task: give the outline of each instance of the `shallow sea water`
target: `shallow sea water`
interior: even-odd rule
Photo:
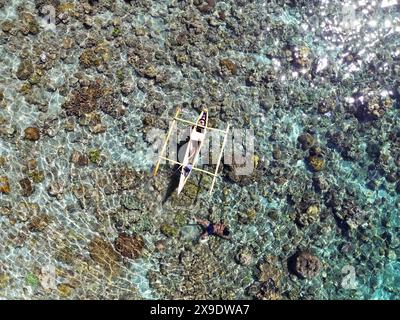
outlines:
[[[290,299],[399,299],[400,245],[399,222],[400,194],[400,4],[396,1],[361,0],[353,1],[178,1],[99,1],[92,5],[84,1],[14,1],[0,1],[0,94],[0,177],[7,177],[10,192],[0,192],[0,297],[4,299],[238,299],[267,298]],[[182,106],[182,118],[195,119],[201,107],[209,106],[212,125],[222,130],[229,121],[234,129],[251,129],[255,135],[255,153],[263,168],[256,168],[248,183],[239,183],[229,177],[229,166],[225,164],[212,196],[208,197],[209,179],[194,175],[180,199],[173,193],[164,200],[175,169],[163,163],[158,178],[150,177],[155,160],[151,155],[151,130],[166,130],[176,106]],[[123,105],[124,114],[118,118],[98,104],[88,113],[106,126],[105,132],[95,133],[92,125],[80,114],[65,114],[65,105],[98,77],[104,81],[101,96],[112,90],[111,110]],[[201,244],[196,240],[202,229],[193,225],[193,215],[216,222],[222,218],[232,231],[232,242],[213,237]],[[290,265],[291,258],[306,250],[319,259],[320,271],[308,280],[298,277]],[[300,148],[299,136],[308,132],[323,150],[324,167],[322,171],[312,169],[307,161],[310,150]],[[116,239],[123,233],[140,236],[144,244],[138,258],[123,257],[116,247]],[[46,5],[55,9],[55,30],[22,31],[34,27],[22,12],[30,12],[35,21],[43,21],[37,10]],[[303,215],[306,195],[319,207],[318,219],[305,226],[299,225],[297,217]],[[32,60],[34,70],[43,70],[43,76],[36,82],[31,75],[22,81],[17,76],[22,60]],[[259,268],[270,263],[277,271],[266,271],[266,277],[274,282],[274,288],[264,291]],[[87,67],[82,64],[82,54],[93,47],[98,61]],[[24,139],[24,129],[32,126],[40,129],[40,137],[36,142]],[[18,182],[28,176],[32,181],[33,193],[25,197]],[[70,159],[74,151],[89,157],[89,162],[81,167]],[[349,215],[360,213],[355,228],[344,227],[350,218],[337,218],[344,212]],[[368,107],[375,105],[383,111],[377,118],[368,114]],[[49,190],[58,181],[63,190],[54,196]],[[44,179],[35,183],[32,172],[43,171]],[[225,58],[235,65],[235,72],[223,67]],[[240,218],[254,210],[256,216],[245,222]],[[44,227],[35,229],[31,226],[38,216]],[[314,186],[319,178],[327,186],[321,190]],[[337,196],[341,204],[333,205],[332,196]],[[28,169],[31,159],[36,160],[35,168]],[[6,29],[4,22],[12,22],[11,31]],[[66,38],[71,38],[72,46],[65,45]],[[210,10],[200,10],[208,2]]]

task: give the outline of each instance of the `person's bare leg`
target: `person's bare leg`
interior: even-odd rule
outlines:
[[[201,234],[200,239],[203,240],[207,237],[207,232],[205,232]]]

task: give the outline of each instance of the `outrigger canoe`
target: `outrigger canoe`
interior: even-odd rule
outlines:
[[[196,165],[198,161],[201,148],[204,142],[207,130],[208,120],[208,109],[203,109],[201,113],[196,122],[196,126],[192,126],[183,161],[180,170],[180,180],[177,193],[180,194],[190,175],[194,166]]]
[[[218,175],[218,171],[224,150],[226,144],[230,126],[228,123],[226,130],[222,130],[208,127],[208,109],[203,109],[195,123],[178,117],[181,110],[178,108],[173,118],[159,155],[153,171],[153,176],[157,175],[161,160],[165,160],[172,163],[180,166],[180,180],[178,188],[178,194],[181,192],[187,181],[192,171],[196,171],[200,173],[207,174],[213,177],[209,193],[211,195]],[[195,167],[198,161],[201,149],[205,140],[207,129],[224,135],[224,139],[221,148],[216,164],[215,172],[211,172]],[[173,131],[178,122],[191,125],[189,140],[187,144],[183,161],[180,162],[165,156],[167,146]]]

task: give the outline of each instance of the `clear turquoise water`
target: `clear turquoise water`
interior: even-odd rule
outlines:
[[[280,298],[311,299],[399,299],[399,194],[396,190],[400,170],[395,161],[400,158],[399,139],[391,139],[390,134],[398,134],[400,122],[398,95],[400,68],[400,7],[396,1],[276,1],[267,4],[263,1],[218,1],[210,13],[202,13],[193,5],[159,0],[147,5],[140,2],[131,5],[115,0],[115,9],[101,1],[86,15],[100,24],[87,30],[83,25],[85,13],[79,20],[71,14],[68,22],[56,24],[56,33],[41,31],[36,35],[10,34],[0,30],[0,91],[4,92],[4,107],[0,108],[0,155],[7,159],[0,169],[0,176],[7,176],[11,185],[11,194],[0,194],[0,297],[6,299],[113,298],[194,298],[196,291],[202,298],[252,298],[247,288],[258,281],[257,268],[267,256],[277,256],[277,266],[282,273]],[[196,104],[209,106],[217,127],[223,128],[229,120],[233,127],[252,129],[256,135],[256,152],[267,170],[258,173],[258,181],[242,187],[229,181],[224,170],[212,198],[207,197],[208,188],[202,188],[196,204],[184,197],[181,203],[175,196],[162,203],[173,170],[163,164],[160,178],[152,179],[150,173],[155,160],[146,156],[149,146],[146,129],[166,129],[165,120],[146,126],[142,120],[148,116],[172,114],[175,107],[184,103],[183,116],[191,120],[199,113]],[[97,135],[73,117],[65,117],[61,106],[78,86],[78,71],[91,80],[100,77],[114,89],[117,104],[123,104],[127,111],[120,120],[98,110],[107,131]],[[91,239],[99,236],[112,246],[119,233],[117,223],[123,223],[127,233],[138,233],[144,238],[145,248],[140,258],[117,261],[121,273],[110,279],[90,252]],[[367,215],[367,219],[348,235],[342,233],[327,200],[328,192],[315,192],[312,180],[319,175],[338,196],[354,201]],[[124,41],[148,47],[159,56],[150,61],[169,75],[169,85],[160,85],[142,75],[129,61],[140,47],[126,45],[111,36],[118,24],[117,17]],[[23,94],[19,88],[28,81],[19,80],[16,75],[21,59],[27,52],[37,68],[41,52],[57,55],[40,84],[33,84],[31,94]],[[213,238],[201,246],[194,240],[200,229],[191,225],[193,214],[215,221],[224,218],[233,232],[233,242],[226,242]],[[357,90],[367,100],[369,91],[373,97],[390,96],[394,104],[377,120],[362,122],[352,112]],[[288,270],[287,261],[300,247],[310,250],[323,262],[322,272],[310,280],[299,279]],[[104,68],[82,68],[79,62],[88,36],[108,41],[111,55]],[[291,204],[287,197],[301,199],[304,192],[310,192],[321,207],[321,219],[305,228],[298,227],[292,216],[300,204]],[[325,169],[316,175],[306,164],[307,152],[299,149],[298,136],[307,131],[312,133],[317,144],[325,149]],[[19,29],[24,22],[17,10],[31,12],[37,18],[36,2],[12,0],[0,8],[0,22],[12,21]],[[133,168],[143,180],[137,187],[116,192],[106,192],[104,178],[113,188],[121,181],[108,175],[111,171],[124,166]],[[26,176],[26,160],[34,158],[45,173],[45,181],[35,184],[35,192],[28,197],[21,196],[18,181]],[[33,202],[52,220],[41,233],[26,229],[35,213],[20,207]],[[85,153],[94,149],[101,150],[104,161],[78,168],[70,160],[73,150]],[[329,135],[341,131],[357,156],[349,160],[336,148],[331,145]],[[39,141],[33,143],[23,139],[23,130],[30,125],[40,126],[42,135]],[[236,75],[221,76],[220,59],[230,58],[239,67]],[[125,80],[134,82],[134,89],[126,95],[122,93],[117,70],[124,70]],[[251,263],[244,265],[237,262],[235,257],[240,249],[250,247],[252,252]],[[182,49],[171,41],[183,29],[193,37]],[[64,182],[64,190],[58,199],[49,195],[48,188],[56,180]],[[380,161],[369,149],[374,142],[388,159],[383,169],[376,164]],[[237,217],[254,208],[257,213],[254,221],[245,225]],[[355,288],[345,289],[346,267],[354,271]],[[172,225],[179,231],[177,236],[170,238],[160,231],[162,224]],[[73,263],[63,261],[58,255],[66,246],[75,256]],[[334,101],[335,109],[324,113],[317,110],[321,101]],[[200,258],[207,251],[217,271],[209,271]],[[290,61],[296,50],[305,50],[304,64]],[[75,39],[72,49],[63,49],[60,44],[66,35]],[[204,288],[188,289],[198,284],[195,273],[208,279]],[[382,169],[397,174],[396,182],[388,182]],[[134,209],[126,209],[121,204],[126,196],[131,198]],[[189,63],[177,63],[177,53],[188,56]],[[277,147],[282,151],[282,159],[274,161],[273,150]],[[76,188],[83,185],[86,189],[82,200],[76,194]],[[69,119],[76,123],[72,131],[63,129]],[[354,248],[345,254],[340,248],[350,243]],[[156,250],[156,243],[164,240],[165,250]],[[213,293],[211,283],[218,284],[222,292]],[[55,274],[47,274],[44,266],[55,267]],[[220,11],[226,12],[226,21],[217,20]],[[248,74],[255,76],[255,85],[248,84]],[[181,262],[181,254],[192,263],[187,266]],[[62,293],[63,284],[72,289],[68,294]],[[283,184],[276,183],[275,177],[286,177]],[[367,186],[372,179],[377,187],[373,190]],[[272,209],[278,213],[278,219],[271,219]],[[138,28],[145,29],[145,35],[139,35]],[[185,223],[176,223],[181,214]],[[383,239],[385,233],[390,235],[391,241]],[[54,283],[46,285],[48,276]],[[56,91],[47,89],[50,83]]]

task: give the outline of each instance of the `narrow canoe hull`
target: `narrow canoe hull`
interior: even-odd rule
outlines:
[[[204,109],[201,113],[196,122],[196,126],[191,127],[190,137],[186,149],[184,158],[182,162],[179,186],[178,187],[178,195],[181,192],[189,177],[191,173],[191,169],[187,174],[185,171],[185,167],[189,165],[195,166],[198,160],[201,148],[204,142],[207,129],[206,128],[208,124],[208,110]]]

